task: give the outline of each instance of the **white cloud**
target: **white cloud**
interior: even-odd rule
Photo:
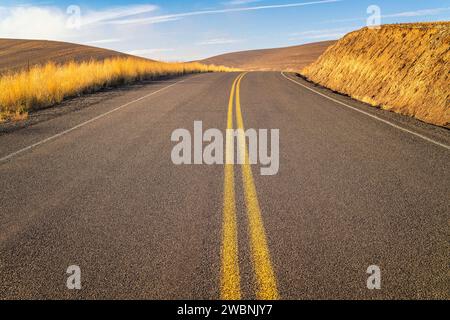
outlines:
[[[89,34],[93,28],[101,25],[110,20],[130,17],[141,14],[148,13],[157,9],[157,7],[152,5],[139,5],[124,7],[115,7],[100,11],[81,11],[81,17],[79,25],[80,29],[67,27],[67,24],[73,15],[67,13],[61,9],[54,7],[39,7],[29,6],[1,7],[0,14],[0,37],[9,38],[43,39],[62,40],[69,40],[84,33]]]
[[[47,39],[60,39],[69,36],[70,30],[66,28],[66,24],[67,16],[63,12],[58,9],[52,8],[26,7],[15,7],[2,10],[2,18],[0,21],[0,37],[9,38]]]

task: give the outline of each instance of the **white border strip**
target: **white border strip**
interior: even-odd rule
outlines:
[[[182,80],[165,87],[146,95],[142,97],[127,103],[109,111],[84,122],[62,132],[56,134],[38,142],[10,154],[1,158],[0,159],[0,163],[8,160],[20,154],[37,147],[48,142],[65,135],[71,132],[87,125],[93,122],[122,109],[130,105],[140,101],[158,93],[170,88],[187,80],[192,79],[192,78]]]
[[[337,103],[353,110],[359,112],[368,116],[391,126],[398,129],[416,136],[422,139],[444,148],[450,151],[450,146],[447,145],[434,140],[423,135],[412,131],[397,125],[388,121],[377,116],[357,108],[344,103],[338,100],[321,93],[292,79],[288,77],[282,71],[281,73],[282,76],[290,81],[299,85],[317,94]]]

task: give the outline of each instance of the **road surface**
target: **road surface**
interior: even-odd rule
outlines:
[[[65,114],[0,136],[0,299],[119,299],[214,299],[227,298],[312,299],[449,298],[449,255],[450,135],[448,130],[435,128],[410,119],[372,108],[313,86],[294,76],[271,72],[247,73],[238,83],[239,72],[195,75],[138,87],[107,99],[94,106]],[[260,165],[173,165],[170,154],[176,143],[170,140],[175,129],[185,128],[192,132],[195,120],[202,120],[204,128],[225,130],[228,126],[261,129],[280,129],[280,167],[277,175],[260,176]],[[82,290],[68,290],[66,269],[72,265],[80,266]],[[382,289],[368,290],[366,269],[373,264],[380,267]]]

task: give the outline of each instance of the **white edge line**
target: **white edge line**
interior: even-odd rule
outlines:
[[[49,137],[36,143],[19,150],[8,155],[4,157],[0,158],[0,163],[8,160],[22,153],[37,147],[48,142],[60,137],[80,128],[89,124],[106,116],[126,107],[149,97],[172,87],[176,85],[192,78],[184,79],[165,87],[132,101],[120,106],[113,109],[105,113],[99,115],[93,118],[66,130]]]
[[[338,100],[321,93],[315,90],[288,77],[282,71],[281,74],[282,76],[290,81],[303,87],[317,94],[337,103],[344,106],[373,118],[391,126],[398,129],[416,136],[422,139],[442,147],[450,151],[450,146],[447,145],[434,140],[423,135],[412,131],[397,125],[372,114],[357,108],[344,103]]]

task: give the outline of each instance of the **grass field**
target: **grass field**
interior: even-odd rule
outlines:
[[[72,62],[61,65],[50,62],[43,66],[38,65],[26,70],[14,73],[5,74],[0,77],[0,121],[11,120],[21,120],[27,117],[29,111],[51,106],[59,103],[66,98],[97,91],[103,88],[127,84],[143,80],[154,80],[162,77],[196,73],[233,71],[229,68],[195,63],[166,63],[136,58],[122,58],[118,57],[101,61],[94,60],[87,62]]]

